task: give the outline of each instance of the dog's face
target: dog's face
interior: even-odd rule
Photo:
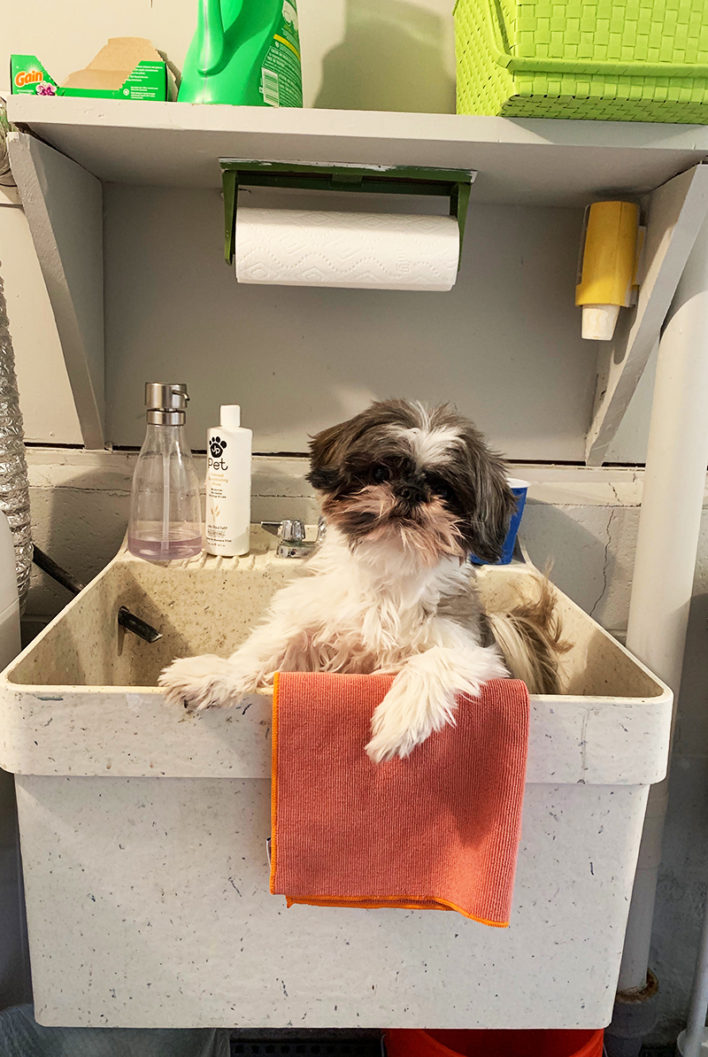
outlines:
[[[311,441],[311,470],[307,478],[322,495],[324,516],[354,544],[366,541],[392,543],[418,556],[425,565],[434,565],[447,554],[465,558],[471,552],[489,563],[499,559],[515,500],[507,484],[503,460],[491,452],[474,426],[446,405],[429,411],[417,403],[392,400],[379,402],[349,420],[318,433]]]

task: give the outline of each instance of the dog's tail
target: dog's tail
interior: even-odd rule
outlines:
[[[556,609],[553,591],[547,579],[539,576],[537,580],[539,594],[537,599],[525,602],[504,613],[488,613],[487,618],[494,637],[501,650],[512,677],[524,680],[531,694],[555,694],[559,693],[558,670],[559,656],[570,648],[570,644],[562,640],[560,623]]]

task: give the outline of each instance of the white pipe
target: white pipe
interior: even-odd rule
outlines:
[[[700,941],[686,1030],[681,1051],[684,1057],[700,1057],[704,1036],[704,1031],[708,1009],[708,896],[705,903],[702,932]]]
[[[708,429],[705,422],[708,403],[708,221],[702,226],[678,287],[660,343],[652,409],[646,467],[627,633],[627,646],[672,688],[676,702],[680,682],[689,607],[691,598],[708,458]],[[643,989],[646,983],[657,877],[668,794],[667,779],[651,789],[619,980],[619,991]]]

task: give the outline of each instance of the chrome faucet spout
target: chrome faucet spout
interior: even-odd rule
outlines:
[[[317,546],[322,542],[326,529],[325,520],[320,516],[318,523],[317,535],[315,541],[306,539],[306,530],[303,521],[298,519],[285,519],[280,522],[261,521],[261,527],[278,536],[279,541],[276,552],[279,557],[292,558],[304,558],[310,555]]]

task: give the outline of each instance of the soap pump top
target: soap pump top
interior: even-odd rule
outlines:
[[[154,561],[165,561],[177,558],[187,558],[200,553],[202,546],[199,484],[185,433],[186,408],[189,400],[186,383],[145,383],[145,396],[147,427],[145,439],[139,454],[133,478],[128,536],[128,548],[134,555]]]
[[[189,399],[186,383],[153,383],[147,382],[145,386],[145,395],[146,417],[148,424],[167,425],[183,425],[186,420],[186,410]]]

